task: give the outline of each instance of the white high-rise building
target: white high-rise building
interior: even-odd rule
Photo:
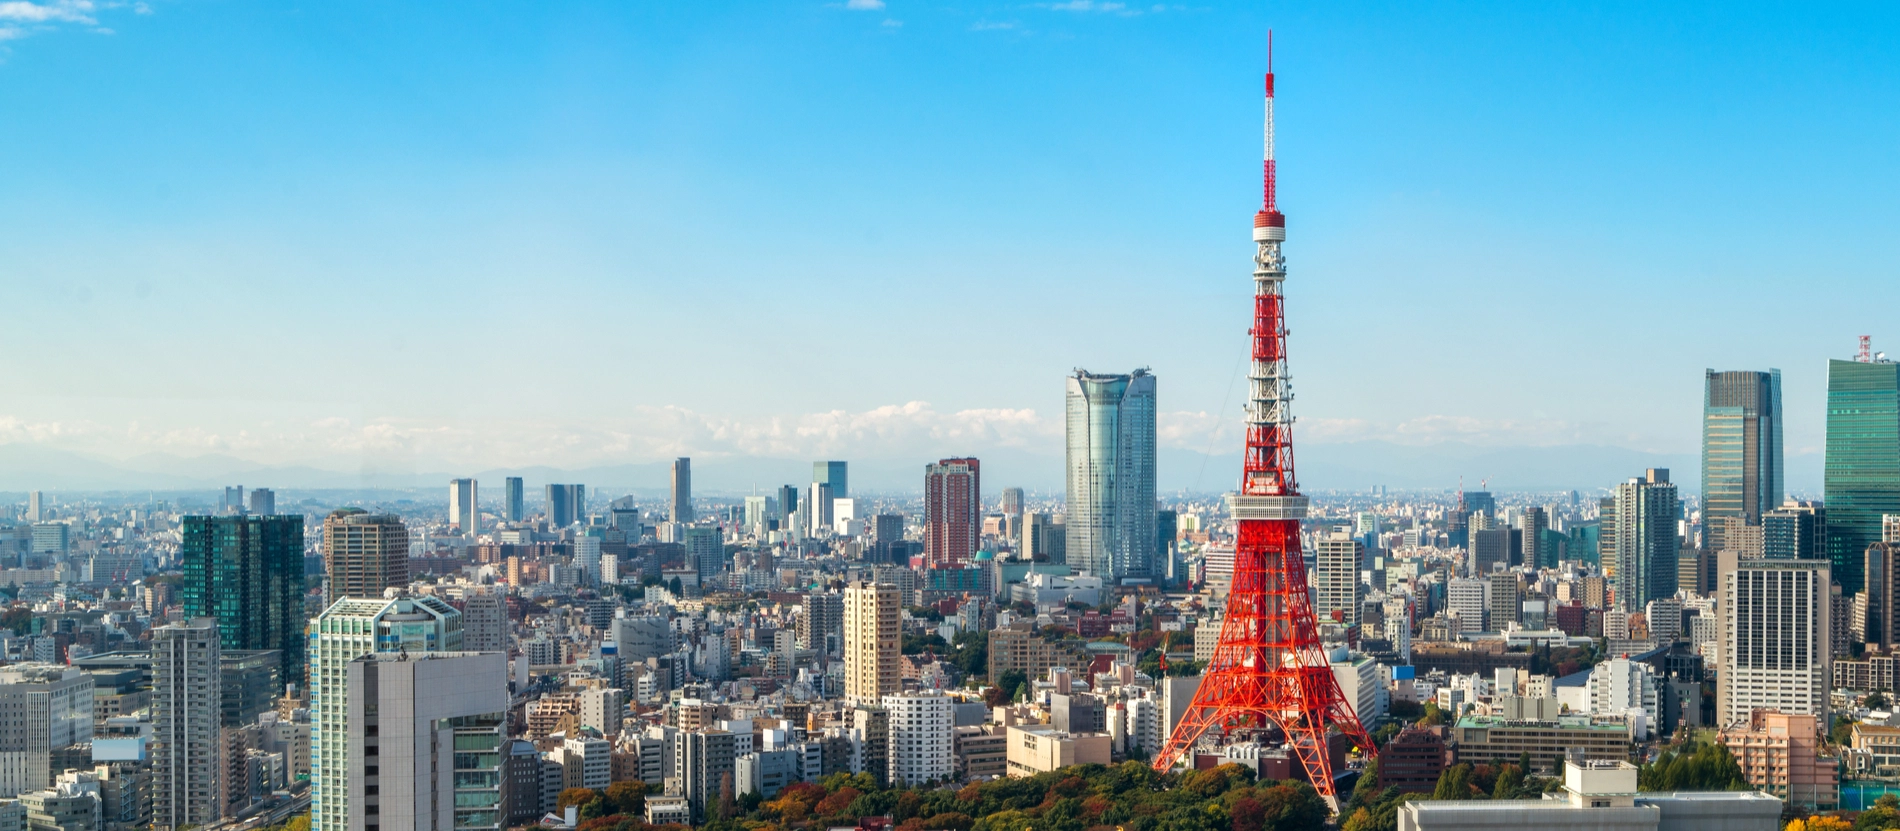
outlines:
[[[225,801],[223,754],[220,747],[222,702],[218,620],[207,617],[153,629],[151,643],[153,691],[152,706],[154,726],[151,749],[152,771],[153,827],[160,829],[177,829],[220,821]]]
[[[598,585],[601,580],[601,538],[584,534],[575,538],[573,563],[580,568],[589,585]]]
[[[463,644],[466,651],[485,652],[509,652],[511,643],[510,626],[504,598],[500,594],[492,593],[470,594],[465,597],[462,609],[463,621]]]
[[[1724,620],[1717,684],[1717,716],[1722,726],[1748,722],[1753,709],[1775,709],[1787,714],[1814,715],[1825,725],[1828,715],[1828,691],[1831,680],[1830,622],[1830,562],[1817,560],[1750,560],[1740,560],[1735,570],[1723,575],[1719,605]]]
[[[1099,375],[1080,370],[1066,380],[1066,468],[1067,472],[1066,561],[1078,574],[1099,577],[1111,586],[1127,580],[1152,581],[1164,577],[1165,565],[1158,556],[1156,481],[1156,379],[1146,369],[1123,375]]]
[[[342,783],[349,804],[345,828],[399,831],[498,831],[507,824],[501,813],[501,752],[510,700],[507,690],[506,656],[501,653],[441,652],[382,652],[362,655],[348,662],[343,680],[348,690],[345,749],[348,773],[330,777]]]
[[[24,792],[43,789],[52,786],[51,751],[93,740],[93,680],[79,669],[42,662],[0,666],[0,725],[0,797],[12,797]],[[50,647],[52,637],[43,638]]]
[[[1335,533],[1317,542],[1313,601],[1314,613],[1320,624],[1336,620],[1346,626],[1358,625],[1361,616],[1360,603],[1361,596],[1360,566],[1364,559],[1364,547],[1360,541],[1344,534]]]
[[[1452,578],[1447,585],[1447,608],[1458,613],[1460,625],[1459,631],[1467,635],[1485,631],[1485,616],[1489,606],[1491,584],[1489,580],[1474,578]]]
[[[45,518],[45,508],[46,504],[42,491],[30,491],[28,509],[25,518],[27,522],[42,522]]]
[[[889,716],[889,782],[894,786],[915,786],[931,782],[948,782],[952,777],[954,765],[953,736],[954,719],[952,701],[939,690],[907,692],[883,696],[882,703]]]
[[[449,521],[458,527],[462,536],[473,537],[480,532],[477,481],[471,478],[451,479],[449,498]]]
[[[347,598],[338,600],[315,620],[310,662],[311,742],[311,831],[358,831],[362,824],[351,825],[351,758],[350,733],[349,664],[370,653],[420,654],[463,650],[462,614],[437,596],[404,597],[389,599]],[[505,685],[502,690],[506,710]]]
[[[585,689],[581,693],[580,725],[600,731],[603,736],[613,737],[620,732],[626,698],[623,690],[616,688],[596,688]]]
[[[1622,657],[1600,662],[1591,670],[1588,683],[1590,699],[1590,711],[1594,714],[1622,714],[1641,709],[1647,719],[1647,725],[1652,729],[1659,725],[1661,716],[1659,679],[1651,666]]]
[[[899,591],[895,585],[858,581],[847,585],[843,593],[843,633],[845,660],[845,699],[849,704],[874,706],[885,697],[901,690],[900,633],[901,617]]]

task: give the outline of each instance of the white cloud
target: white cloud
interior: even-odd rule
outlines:
[[[7,0],[0,3],[0,19],[34,23],[73,22],[91,25],[97,22],[92,15],[95,5],[89,0],[58,0],[52,3],[36,3],[25,0]]]
[[[887,6],[883,0],[848,0],[845,4],[845,8],[850,10],[865,11],[875,11],[882,10]]]
[[[1052,10],[1061,11],[1090,12],[1102,12],[1113,13],[1126,11],[1126,4],[1119,2],[1096,2],[1096,0],[1068,0],[1068,2],[1053,3],[1047,7]]]

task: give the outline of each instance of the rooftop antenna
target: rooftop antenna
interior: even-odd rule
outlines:
[[[1870,341],[1871,343],[1871,339],[1869,335],[1861,335],[1859,338],[1859,348],[1857,358],[1857,362],[1866,363],[1872,362]]]

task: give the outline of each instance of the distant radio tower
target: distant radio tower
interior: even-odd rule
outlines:
[[[1230,512],[1238,526],[1232,583],[1219,640],[1193,700],[1154,763],[1155,770],[1169,771],[1204,740],[1210,744],[1243,739],[1283,742],[1299,760],[1310,783],[1338,811],[1328,737],[1336,729],[1369,755],[1377,751],[1350,706],[1346,703],[1320,643],[1301,552],[1300,524],[1308,504],[1298,491],[1294,471],[1283,302],[1285,220],[1277,206],[1273,108],[1274,90],[1270,32],[1268,70],[1265,79],[1265,137],[1263,206],[1254,218],[1256,291],[1244,473],[1241,492],[1230,499]]]

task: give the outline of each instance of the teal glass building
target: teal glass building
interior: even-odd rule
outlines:
[[[306,648],[304,606],[305,597],[303,516],[218,515],[182,517],[180,556],[184,575],[179,589],[186,618],[210,617],[217,618],[222,650],[276,650],[282,653],[279,678],[285,683],[303,683]]]
[[[1780,371],[1706,371],[1702,453],[1703,522],[1709,549],[1718,551],[1729,547],[1723,538],[1728,519],[1740,519],[1747,526],[1759,526],[1764,515],[1780,506],[1784,492],[1783,441]]]
[[[1869,362],[1829,360],[1824,479],[1827,551],[1835,580],[1849,596],[1863,589],[1863,558],[1869,544],[1881,541],[1882,514],[1900,514],[1900,365],[1886,360]]]
[[[1078,370],[1066,382],[1067,563],[1080,574],[1101,577],[1107,585],[1148,582],[1165,576],[1165,564],[1158,559],[1156,483],[1156,377],[1141,368],[1130,374],[1100,375]]]

